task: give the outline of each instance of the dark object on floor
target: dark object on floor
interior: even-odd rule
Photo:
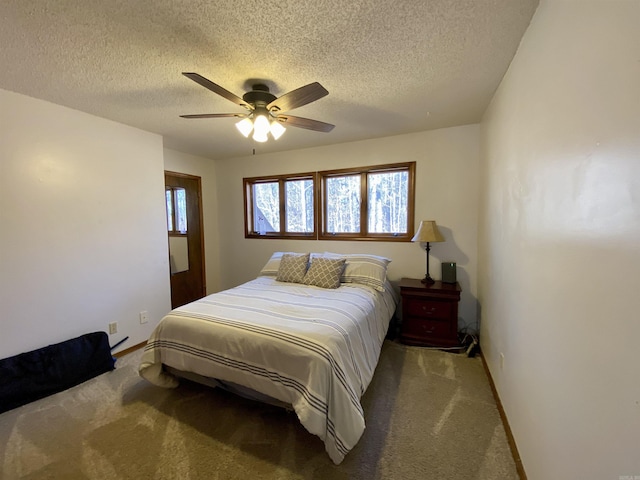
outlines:
[[[111,347],[110,346],[110,351],[112,351],[127,340],[129,339],[129,336],[127,336],[121,340]]]
[[[114,369],[115,361],[111,355],[107,334],[103,332],[94,332],[63,342],[0,360],[0,413],[7,411],[33,401],[70,388],[103,373]]]

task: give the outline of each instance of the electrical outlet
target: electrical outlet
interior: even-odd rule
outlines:
[[[504,362],[505,358],[504,353],[501,352],[500,355],[500,367],[502,370],[504,366]]]
[[[113,323],[109,323],[109,334],[113,334],[117,333],[118,329],[118,323],[116,322],[111,322]]]
[[[148,322],[148,312],[146,311],[141,311],[139,314],[139,316],[140,324],[144,324]]]

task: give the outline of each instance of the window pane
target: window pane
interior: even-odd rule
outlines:
[[[182,233],[187,233],[187,221],[186,198],[186,192],[184,188],[176,187],[174,188],[175,200],[175,212],[176,230]]]
[[[409,175],[407,171],[396,171],[398,172],[374,173],[368,174],[368,232],[373,233],[407,233],[408,189]]]
[[[299,233],[306,233],[314,231],[314,189],[313,180],[309,179],[303,180],[294,180],[285,182],[285,194],[286,204],[285,208],[286,216],[286,232]]]
[[[165,192],[166,194],[167,221],[168,231],[174,231],[173,224],[173,209],[172,192],[171,188],[167,188]]]
[[[279,232],[280,220],[280,210],[278,182],[270,182],[266,183],[258,183],[253,185],[253,197],[254,201],[253,210],[253,222],[254,220],[253,230],[260,234],[264,234],[268,232]]]
[[[361,194],[360,188],[361,182],[359,175],[351,175],[353,176],[328,177],[325,184],[326,190],[326,231],[329,233],[355,233],[360,232],[360,216]]]

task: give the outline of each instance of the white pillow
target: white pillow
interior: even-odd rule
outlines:
[[[388,264],[392,261],[390,259],[380,256],[369,254],[337,254],[329,252],[325,252],[325,256],[333,258],[346,258],[346,263],[341,278],[341,283],[356,283],[369,286],[381,292],[385,291],[386,276]]]
[[[268,261],[263,267],[259,275],[262,276],[277,276],[282,256],[285,253],[293,253],[291,252],[274,252],[271,257]]]

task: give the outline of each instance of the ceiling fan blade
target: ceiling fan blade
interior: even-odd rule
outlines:
[[[279,115],[275,118],[286,126],[290,126],[308,129],[311,130],[328,133],[335,127],[334,125],[316,120],[308,119],[300,117],[287,115]]]
[[[234,117],[243,118],[248,116],[248,114],[240,113],[221,113],[217,114],[198,114],[184,115],[180,115],[180,117],[185,118],[191,119],[206,118],[213,118]]]
[[[291,91],[281,96],[267,105],[267,110],[288,111],[302,106],[317,100],[325,96],[329,93],[320,83],[315,82]]]
[[[239,97],[220,86],[216,84],[204,77],[196,73],[190,72],[182,72],[183,75],[204,87],[217,94],[225,98],[238,105],[253,111],[253,106],[252,106]]]

